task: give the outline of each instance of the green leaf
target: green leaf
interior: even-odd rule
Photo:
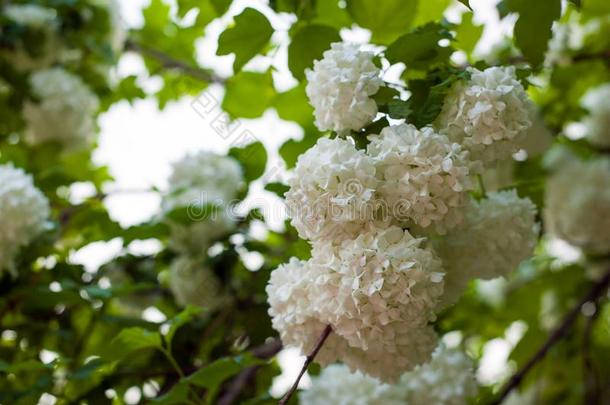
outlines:
[[[451,2],[451,0],[437,0],[433,1],[420,1],[418,5],[417,14],[414,21],[413,26],[419,26],[427,23],[441,20],[445,11]]]
[[[162,348],[162,343],[160,333],[151,331],[138,327],[131,327],[122,330],[116,338],[114,338],[103,357],[109,360],[118,360],[122,359],[129,354],[144,349],[158,349]]]
[[[293,88],[278,94],[273,102],[273,106],[276,110],[280,118],[290,121],[294,121],[303,127],[311,127],[313,124],[313,109],[309,103],[308,99],[305,92],[305,84],[301,83]]]
[[[470,10],[472,11],[472,8],[469,3],[469,0],[457,0],[464,5]]]
[[[254,118],[258,118],[264,113],[267,108],[271,106],[276,95],[272,80],[271,71],[263,73],[251,72],[241,72],[229,80],[226,85],[226,92],[222,104],[222,108],[233,117]]]
[[[235,147],[230,149],[229,155],[237,159],[244,169],[244,175],[246,180],[250,182],[262,176],[265,170],[267,161],[267,153],[263,145],[259,142],[254,142],[242,148]]]
[[[243,66],[266,46],[270,39],[273,33],[273,29],[265,16],[258,11],[252,8],[246,8],[242,13],[235,17],[235,25],[225,30],[219,37],[217,55],[227,55],[231,53],[235,53],[235,60],[233,66],[234,72],[240,71]]]
[[[473,17],[473,13],[464,13],[460,24],[456,26],[456,48],[460,49],[466,52],[467,56],[471,54],[478,42],[483,31],[483,25],[474,25],[472,21]]]
[[[418,4],[418,0],[386,0],[382,1],[372,0],[347,0],[347,9],[355,22],[359,25],[364,28],[370,29],[372,33],[372,41],[376,43],[385,44],[390,43],[402,34],[408,31],[415,16]]]
[[[291,139],[286,142],[280,147],[279,152],[280,155],[284,160],[287,166],[287,168],[291,168],[295,166],[299,155],[300,155],[315,144],[319,136],[319,134],[312,132],[306,132],[302,140],[299,141]]]
[[[396,119],[407,119],[412,113],[411,104],[408,100],[406,101],[397,99],[393,99],[388,104],[388,114],[391,118]]]
[[[286,185],[282,183],[277,182],[273,182],[265,185],[265,190],[272,192],[279,196],[280,198],[284,198],[284,194],[289,190],[289,186]]]
[[[202,312],[202,308],[192,306],[188,305],[185,309],[175,316],[170,320],[170,327],[165,337],[166,342],[170,345],[172,341],[175,334],[180,327],[188,323],[192,320],[199,314]]]
[[[304,70],[313,66],[314,60],[321,59],[323,52],[330,48],[330,43],[342,41],[338,31],[333,27],[321,25],[307,25],[296,32],[288,48],[288,66],[294,77],[302,81],[305,77]]]
[[[560,17],[561,11],[561,0],[541,0],[532,2],[527,0],[505,0],[497,6],[501,9],[518,13],[519,17],[514,28],[514,35],[516,44],[520,49],[527,60],[534,66],[538,66],[543,62],[545,53],[547,49],[548,42],[552,36],[552,23]]]
[[[152,400],[152,403],[159,405],[182,405],[186,403],[189,403],[188,399],[190,391],[189,388],[188,383],[183,380],[181,380],[171,388],[172,389],[163,395]]]
[[[222,383],[233,375],[235,375],[245,368],[250,366],[264,364],[262,360],[255,358],[248,353],[237,356],[230,358],[221,358],[195,372],[184,379],[188,383],[207,389],[207,402],[211,403]]]
[[[385,55],[391,63],[397,63],[402,62],[406,64],[407,68],[418,69],[425,69],[438,62],[448,59],[451,52],[450,48],[442,48],[437,43],[442,39],[450,39],[451,35],[441,24],[435,23],[430,23],[402,36],[388,46]]]

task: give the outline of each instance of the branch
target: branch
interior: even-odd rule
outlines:
[[[193,78],[209,83],[224,83],[226,79],[204,69],[189,64],[179,60],[161,51],[141,44],[130,39],[128,39],[125,44],[125,50],[135,52],[155,60],[164,68],[179,71]]]
[[[600,389],[599,381],[591,354],[591,336],[595,322],[601,313],[599,306],[595,301],[595,312],[591,315],[587,317],[585,328],[583,335],[582,348],[583,376],[584,394],[584,403],[589,404],[601,403],[600,396]]]
[[[322,347],[324,343],[331,333],[332,329],[330,325],[327,325],[318,339],[311,353],[307,356],[302,368],[296,380],[290,389],[279,402],[278,405],[286,405],[294,393],[297,389],[300,381],[302,377],[305,373],[313,360]]]
[[[510,393],[514,389],[518,387],[526,375],[537,363],[543,359],[552,346],[562,339],[572,326],[581,311],[581,307],[586,303],[591,301],[595,302],[606,290],[610,284],[610,268],[600,280],[595,283],[587,295],[576,305],[575,305],[565,317],[560,325],[553,332],[541,348],[524,364],[522,368],[515,373],[502,389],[497,399],[490,404],[493,405],[499,405]]]

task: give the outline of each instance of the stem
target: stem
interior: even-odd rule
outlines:
[[[204,69],[189,64],[179,60],[159,50],[151,48],[134,41],[135,40],[128,39],[125,44],[125,49],[128,51],[132,51],[155,60],[164,68],[168,69],[177,70],[193,78],[209,83],[224,83],[226,79]]]
[[[175,370],[178,374],[181,379],[185,377],[185,375],[181,368],[176,361],[172,355],[167,349],[161,347],[161,351],[165,356]]]
[[[543,359],[552,346],[562,339],[572,326],[581,311],[581,307],[586,303],[591,301],[595,302],[607,289],[610,284],[610,268],[600,280],[595,283],[587,295],[576,305],[569,312],[564,318],[562,322],[552,333],[542,347],[513,375],[500,392],[497,399],[493,401],[490,405],[500,405],[513,389],[518,388],[520,384],[526,375],[537,363]]]
[[[592,315],[587,317],[586,323],[583,335],[582,347],[583,377],[584,399],[584,403],[588,404],[601,403],[599,382],[591,354],[591,336],[595,322],[599,316],[600,310],[599,305],[595,304],[595,311]]]
[[[330,325],[327,325],[318,339],[311,353],[307,356],[302,368],[296,380],[290,389],[279,402],[278,405],[286,405],[294,393],[297,389],[300,381],[302,377],[305,373],[324,343],[331,333],[332,329]]]
[[[477,180],[480,192],[482,198],[484,198],[487,196],[486,191],[486,189],[484,185],[483,179],[481,174],[477,174]]]

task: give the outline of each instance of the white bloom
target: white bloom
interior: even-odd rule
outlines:
[[[169,179],[169,192],[164,198],[162,204],[164,212],[168,213],[180,207],[185,208],[189,216],[190,222],[168,220],[171,230],[170,247],[179,252],[184,253],[204,254],[210,246],[214,240],[230,232],[235,227],[235,217],[232,210],[231,201],[236,198],[244,183],[241,167],[237,161],[231,157],[218,155],[210,152],[201,152],[194,155],[188,155],[173,165],[173,171]]]
[[[50,213],[49,203],[45,196],[34,186],[32,177],[19,168],[14,168],[12,164],[0,165],[0,275],[4,269],[13,271],[13,259],[20,249],[29,243],[44,230],[46,221]]]
[[[585,162],[579,161],[570,161],[549,178],[547,185],[545,203],[545,223],[551,233],[591,253],[598,254],[604,254],[610,252],[610,159],[604,157]]]
[[[373,53],[360,51],[358,44],[338,43],[333,43],[330,50],[325,51],[322,60],[315,61],[313,70],[307,69],[305,72],[308,83],[305,90],[314,109],[316,126],[322,131],[331,130],[338,132],[348,130],[359,130],[373,120],[378,112],[376,102],[369,97],[376,93],[383,82],[380,77],[380,71],[373,62]]]
[[[284,344],[299,347],[305,352],[310,351],[325,325],[332,325],[333,332],[316,359],[321,365],[340,360],[352,368],[387,381],[396,380],[402,372],[427,361],[436,344],[436,336],[428,323],[435,319],[434,311],[443,288],[443,275],[440,261],[431,250],[420,247],[422,240],[413,238],[408,232],[394,226],[385,230],[366,232],[354,240],[345,240],[340,246],[320,245],[315,246],[312,259],[307,262],[292,261],[273,272],[267,291],[274,328],[279,331]]]
[[[90,145],[92,141],[96,130],[95,123],[95,115],[99,107],[99,101],[97,97],[80,78],[60,68],[53,68],[35,73],[30,78],[33,93],[41,102],[27,102],[24,107],[24,117],[27,125],[26,140],[33,145],[51,141],[58,142],[70,149],[76,149]]]
[[[21,5],[9,5],[4,8],[4,15],[13,21],[21,25],[38,28],[42,28],[53,23],[56,17],[56,11],[52,9],[32,4],[23,4]]]
[[[368,153],[374,158],[379,181],[378,194],[386,203],[389,214],[397,219],[400,224],[413,224],[426,228],[432,225],[438,232],[443,233],[461,221],[460,210],[456,209],[462,205],[467,191],[472,188],[469,173],[468,153],[463,151],[457,143],[453,143],[444,135],[439,135],[431,128],[418,129],[409,123],[384,128],[380,134],[369,137]]]
[[[469,67],[470,80],[456,83],[446,98],[441,112],[437,120],[436,124],[440,131],[447,134],[453,142],[457,142],[470,151],[472,159],[482,161],[486,164],[509,157],[518,150],[518,144],[520,139],[531,125],[530,112],[532,106],[522,85],[516,78],[514,67],[491,67],[482,71]]]
[[[585,118],[584,122],[587,128],[587,138],[593,145],[605,148],[610,147],[610,82],[591,89],[587,92],[581,101],[582,106],[589,111],[589,115]]]
[[[469,403],[469,399],[477,395],[478,389],[475,379],[472,360],[462,352],[457,350],[449,350],[440,345],[432,355],[432,359],[429,363],[419,366],[411,372],[405,374],[401,377],[399,385],[404,387],[406,391],[405,403],[412,405],[465,405]]]
[[[477,202],[473,201],[465,208],[465,221],[444,238],[436,241],[437,252],[442,259],[446,270],[445,283],[445,293],[443,297],[443,305],[450,305],[458,299],[470,280],[477,278],[490,279],[506,275],[517,268],[520,263],[532,255],[538,239],[539,225],[535,221],[537,208],[528,198],[519,198],[515,190],[507,191],[488,193],[487,198]]]
[[[347,140],[320,138],[316,144],[299,157],[292,177],[289,181],[290,189],[286,194],[286,202],[293,225],[303,239],[316,240],[321,238],[338,240],[341,235],[349,237],[359,233],[365,223],[371,220],[374,214],[374,192],[377,185],[373,160]]]
[[[198,262],[187,257],[180,257],[172,262],[169,271],[169,287],[178,305],[183,306],[189,305],[201,307],[211,311],[215,310],[225,302],[225,298],[221,292],[221,286],[219,281],[212,271],[212,270],[203,266]]]
[[[334,364],[324,368],[319,376],[312,378],[312,386],[299,394],[300,405],[401,405],[405,404],[404,391],[399,386],[382,383],[377,379],[358,372],[352,373],[346,365]]]
[[[394,384],[383,383],[377,379],[358,372],[353,373],[346,365],[334,364],[324,368],[319,376],[312,379],[312,387],[300,393],[300,404],[305,405],[315,404],[326,405],[391,405],[395,404],[424,405],[464,405],[477,394],[478,388],[475,380],[472,361],[462,352],[455,350],[449,350],[439,346],[434,352],[430,362],[416,367],[415,369],[402,375],[398,383]]]

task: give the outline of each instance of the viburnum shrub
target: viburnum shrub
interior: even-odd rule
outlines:
[[[610,398],[610,20],[608,0],[503,0],[492,2],[401,0],[273,0],[268,2],[219,0],[7,0],[0,2],[0,404],[358,404],[610,404]]]

